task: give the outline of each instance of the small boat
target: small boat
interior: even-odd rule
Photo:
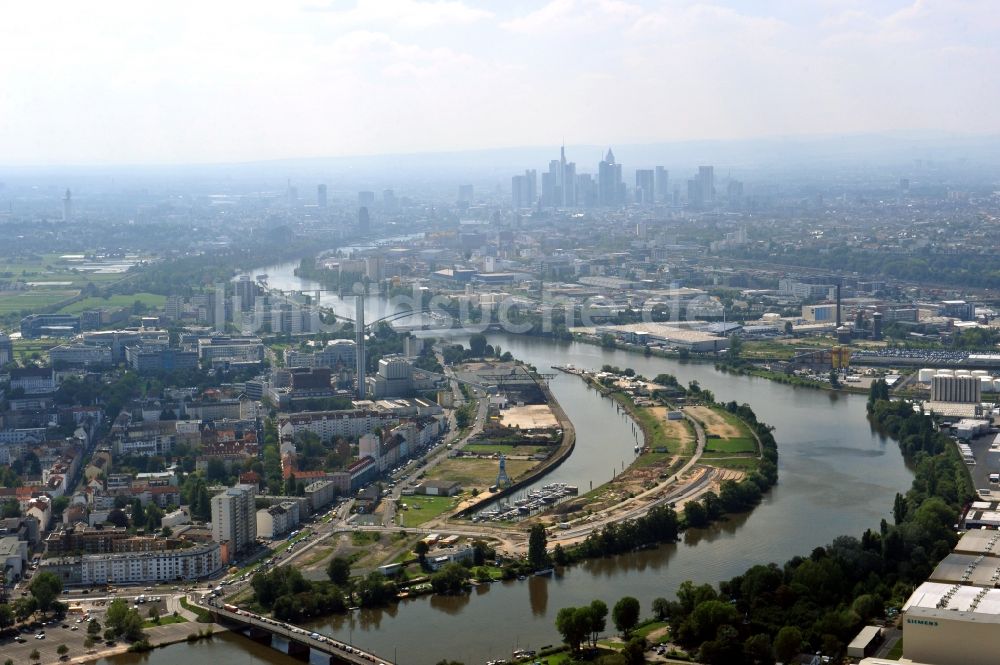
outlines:
[[[546,576],[551,575],[555,572],[553,567],[546,567],[548,568],[541,569],[534,572],[534,576]]]

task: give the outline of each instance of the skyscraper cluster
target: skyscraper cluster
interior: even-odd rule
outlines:
[[[511,200],[514,208],[522,209],[539,205],[545,207],[616,207],[632,202],[643,205],[652,205],[656,203],[671,203],[668,172],[663,166],[657,166],[653,169],[640,169],[635,172],[635,186],[631,200],[623,176],[623,169],[610,148],[598,166],[596,178],[590,173],[577,173],[576,163],[567,161],[564,145],[560,151],[560,159],[550,161],[548,171],[542,173],[540,194],[538,190],[538,177],[535,170],[526,170],[523,175],[513,175],[511,182]]]

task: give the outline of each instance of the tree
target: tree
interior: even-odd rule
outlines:
[[[743,648],[743,652],[747,659],[755,665],[769,665],[774,662],[773,654],[770,640],[767,634],[759,633],[749,637],[744,643]]]
[[[149,619],[153,621],[153,623],[158,624],[160,623],[160,613],[158,608],[154,604],[149,610],[148,615]]]
[[[546,550],[547,539],[544,525],[536,524],[531,527],[529,535],[528,560],[529,564],[536,570],[544,568],[548,561]]]
[[[484,334],[477,333],[470,336],[469,340],[470,352],[470,356],[479,358],[484,357],[486,353],[487,340]]]
[[[116,527],[123,528],[128,526],[128,518],[124,511],[119,508],[115,508],[109,512],[107,520],[109,522]]]
[[[88,622],[87,631],[88,635],[96,636],[100,634],[102,627],[100,623],[97,619],[92,619]]]
[[[664,621],[668,619],[670,615],[671,606],[671,602],[665,598],[661,597],[657,597],[652,602],[652,611],[657,621]]]
[[[742,341],[740,337],[734,334],[729,337],[729,344],[726,351],[727,359],[731,362],[736,362],[739,360],[742,349]]]
[[[589,629],[591,636],[591,642],[592,646],[596,646],[597,639],[600,633],[606,631],[606,621],[608,613],[608,607],[602,600],[594,599],[588,608],[589,616]]]
[[[327,567],[327,574],[331,582],[340,587],[346,587],[349,583],[351,571],[350,562],[345,558],[339,556],[332,558]]]
[[[31,595],[35,600],[39,609],[44,612],[49,610],[56,599],[62,591],[63,585],[61,578],[54,574],[49,572],[43,572],[35,575],[29,587]]]
[[[57,648],[56,652],[60,656],[64,656],[69,652],[69,648],[64,644],[60,644]]]
[[[640,605],[637,599],[626,595],[615,604],[612,615],[616,629],[620,632],[627,638],[632,630],[638,625],[640,610]]]
[[[830,383],[833,388],[839,388],[840,384],[839,375],[835,369],[831,369],[829,375],[829,379]]]
[[[15,620],[14,612],[10,605],[6,604],[2,604],[0,607],[0,628],[5,628],[14,624]]]
[[[565,642],[574,653],[579,650],[580,645],[588,633],[590,624],[588,608],[582,608],[566,607],[559,610],[556,619],[556,627]]]
[[[16,599],[14,602],[14,612],[17,619],[24,620],[30,617],[38,608],[38,604],[33,596],[29,596]]]
[[[423,567],[426,562],[426,556],[429,550],[429,546],[427,542],[423,540],[419,540],[414,547],[414,552],[417,554],[419,563]]]
[[[782,662],[790,662],[800,653],[802,642],[802,633],[796,626],[784,626],[778,632],[773,643],[774,652],[777,659]]]
[[[91,649],[95,645],[96,641],[95,637],[88,635],[85,639],[83,644],[85,649]]]
[[[625,660],[625,665],[642,665],[646,662],[644,656],[647,646],[646,638],[636,637],[629,640],[625,645],[621,653]]]
[[[40,652],[36,649],[34,649],[30,652],[29,657],[30,659],[35,661],[39,661],[41,657]]]

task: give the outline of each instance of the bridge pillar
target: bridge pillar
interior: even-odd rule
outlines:
[[[263,628],[254,625],[250,625],[248,635],[251,640],[269,646],[271,645],[273,636],[272,632]]]
[[[306,644],[290,639],[288,641],[288,655],[303,661],[309,662],[310,658],[310,647]]]

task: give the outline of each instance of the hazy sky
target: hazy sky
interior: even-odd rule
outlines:
[[[706,2],[622,0],[290,0],[30,1],[6,3],[0,13],[0,164],[206,162],[465,149],[567,143],[609,144],[666,140],[923,129],[979,133],[1000,132],[1000,12],[996,0],[759,0]]]

